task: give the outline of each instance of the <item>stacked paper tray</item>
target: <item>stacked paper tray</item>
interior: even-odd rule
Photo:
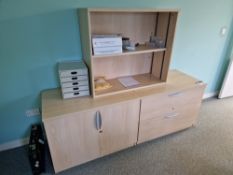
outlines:
[[[61,84],[62,96],[64,99],[77,97],[90,95],[89,88],[89,80],[88,71],[86,65],[81,61],[74,61],[70,62],[63,62],[59,63],[58,68],[59,72],[60,84]]]

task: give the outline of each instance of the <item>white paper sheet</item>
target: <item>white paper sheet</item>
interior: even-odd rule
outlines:
[[[118,78],[118,81],[125,87],[130,87],[135,86],[141,84],[139,82],[132,77],[120,77],[122,78]]]

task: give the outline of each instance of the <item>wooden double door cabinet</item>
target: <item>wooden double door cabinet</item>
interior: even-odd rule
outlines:
[[[43,92],[42,97],[42,116],[51,154],[55,172],[58,172],[66,169],[109,154],[140,143],[147,141],[190,127],[195,124],[205,87],[203,83],[178,71],[170,71],[167,83],[156,87],[142,89],[134,91],[111,96],[94,99],[90,97],[83,97],[79,99],[66,100],[62,100],[58,89]]]
[[[93,109],[86,111],[69,114],[65,117],[48,122],[44,124],[49,143],[51,153],[53,160],[53,164],[56,172],[88,161],[109,154],[136,144],[137,140],[139,109],[140,105],[139,100],[132,100],[134,101],[124,102],[117,104]]]

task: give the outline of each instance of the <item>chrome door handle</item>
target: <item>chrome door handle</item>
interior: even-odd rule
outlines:
[[[177,92],[169,94],[167,95],[170,97],[176,96],[181,94],[183,92],[178,91],[180,92]]]
[[[200,81],[196,81],[195,84],[203,84],[203,81],[199,80]]]
[[[96,113],[95,120],[96,124],[96,128],[99,132],[101,130],[102,126],[102,119],[100,111],[97,111]]]

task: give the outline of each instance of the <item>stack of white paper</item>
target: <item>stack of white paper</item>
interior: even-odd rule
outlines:
[[[122,85],[126,87],[130,87],[134,86],[139,85],[139,82],[133,78],[131,77],[120,77],[122,78],[118,78],[118,80]]]
[[[122,53],[122,37],[118,35],[93,35],[92,37],[92,41],[93,51],[94,55],[100,55],[113,54]]]

